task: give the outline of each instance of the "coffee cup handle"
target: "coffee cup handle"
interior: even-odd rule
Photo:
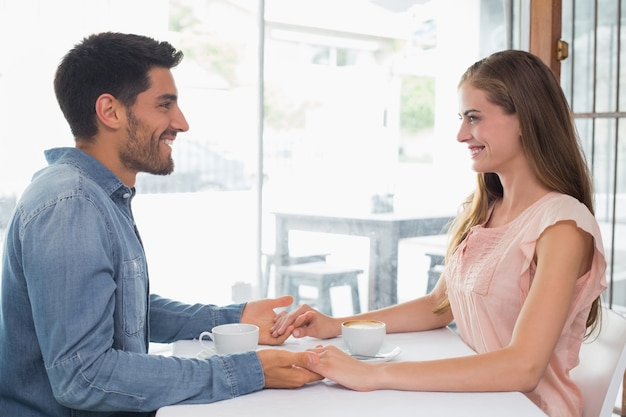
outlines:
[[[212,333],[208,331],[205,331],[200,334],[198,339],[201,345],[205,348],[209,349],[212,347],[210,346],[205,344],[204,337],[209,337],[212,341],[213,339],[213,335]]]

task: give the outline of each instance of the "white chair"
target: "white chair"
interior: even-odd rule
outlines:
[[[262,278],[261,297],[268,297],[270,280],[273,270],[275,270],[275,257],[274,253],[267,253],[263,252],[263,258],[265,262],[264,272]],[[285,259],[283,259],[283,265],[293,265],[316,262],[325,261],[329,254],[327,253],[317,253],[311,254],[290,255]],[[281,287],[281,283],[277,283],[276,286]],[[285,295],[277,293],[276,296]]]
[[[282,267],[280,271],[283,278],[283,293],[294,296],[293,308],[297,306],[304,301],[310,303],[316,308],[324,314],[332,316],[333,314],[331,298],[331,288],[337,286],[349,286],[351,290],[353,314],[357,314],[361,313],[358,283],[358,276],[364,272],[362,269],[335,265],[330,264],[326,262],[316,262],[312,263],[304,263]],[[312,287],[317,289],[317,296],[307,300],[300,296],[300,287]]]
[[[617,398],[617,394],[624,377],[626,366],[626,318],[611,310],[603,307],[600,333],[591,335],[588,341],[583,342],[580,352],[580,363],[570,374],[582,391],[584,399],[583,417],[611,417]]]

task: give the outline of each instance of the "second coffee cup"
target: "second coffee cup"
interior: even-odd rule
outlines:
[[[352,320],[342,323],[342,338],[347,347],[350,354],[360,356],[375,356],[380,350],[384,342],[386,331],[386,326],[383,322],[371,320]]]

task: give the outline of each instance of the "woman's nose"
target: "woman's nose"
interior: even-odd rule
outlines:
[[[456,136],[457,141],[461,143],[466,141],[470,139],[471,137],[470,131],[467,124],[463,121],[462,121],[458,131],[457,134],[457,138]]]

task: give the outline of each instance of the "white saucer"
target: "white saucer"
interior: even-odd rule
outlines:
[[[350,355],[361,361],[373,363],[380,362],[385,362],[389,361],[393,359],[401,353],[401,350],[399,346],[395,346],[385,342],[377,354],[373,357],[368,357],[356,355]],[[336,344],[337,347],[346,353],[350,354],[348,349],[344,342],[342,341]]]
[[[214,348],[209,348],[201,351],[197,354],[197,358],[200,359],[205,359],[209,357],[217,354],[217,353]]]

